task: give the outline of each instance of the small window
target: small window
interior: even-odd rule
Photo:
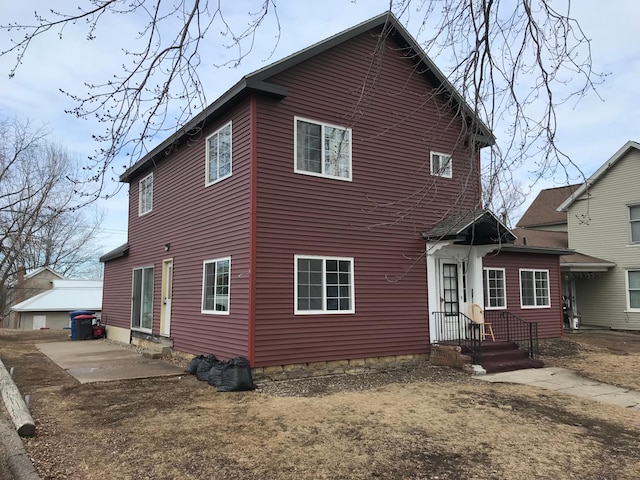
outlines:
[[[232,172],[232,125],[231,121],[208,137],[206,141],[206,185],[209,185],[231,176]]]
[[[139,215],[144,215],[152,210],[153,202],[153,172],[142,179],[139,183]]]
[[[631,237],[631,242],[635,244],[640,244],[640,205],[629,206],[630,219]]]
[[[520,274],[521,306],[524,308],[541,308],[550,306],[550,297],[549,274],[548,270],[529,270],[521,269]]]
[[[506,308],[506,294],[505,271],[504,269],[499,269],[485,268],[485,275],[484,287],[485,293],[485,308],[498,309],[502,309]]]
[[[295,118],[295,172],[345,180],[351,180],[351,168],[352,164],[351,151],[351,129]]]
[[[295,256],[295,314],[331,313],[355,313],[354,301],[353,258],[313,257]]]
[[[640,311],[640,270],[633,271],[627,271],[628,295],[628,301],[629,309],[634,310]]]
[[[431,158],[430,165],[431,175],[435,176],[439,176],[447,178],[452,178],[452,157],[449,155],[441,153],[431,152]]]
[[[224,258],[215,260],[208,260],[203,263],[203,284],[202,307],[202,313],[217,314],[229,314],[230,268],[230,258]]]

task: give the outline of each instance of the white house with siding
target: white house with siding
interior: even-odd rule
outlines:
[[[567,212],[568,247],[586,255],[603,259],[610,263],[611,267],[597,273],[588,273],[575,278],[576,301],[583,325],[588,325],[627,330],[640,330],[640,142],[629,141],[600,167],[594,174],[558,207],[558,211]]]

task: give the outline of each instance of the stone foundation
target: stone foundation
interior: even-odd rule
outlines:
[[[322,376],[340,374],[353,374],[382,369],[387,367],[391,364],[416,362],[429,360],[429,354],[417,354],[413,355],[404,355],[360,358],[347,360],[338,360],[290,364],[277,366],[257,367],[252,369],[252,375],[254,379],[282,380],[318,376]]]

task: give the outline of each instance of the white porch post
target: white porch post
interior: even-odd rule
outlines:
[[[438,311],[440,307],[440,301],[438,269],[436,259],[436,253],[443,248],[449,245],[451,242],[437,242],[433,243],[427,242],[426,247],[427,271],[428,304],[429,312],[429,323],[430,343],[437,343],[437,327],[434,312]]]

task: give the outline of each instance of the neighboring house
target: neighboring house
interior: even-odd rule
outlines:
[[[53,280],[64,280],[64,276],[47,267],[41,267],[27,273],[24,268],[19,268],[15,280],[9,286],[7,290],[6,316],[3,322],[3,327],[10,328],[18,328],[18,317],[16,313],[11,313],[11,307],[32,297],[53,288]]]
[[[561,211],[558,207],[580,188],[579,184],[541,190],[518,223],[515,232],[519,238],[518,242],[531,246],[558,248],[570,248],[569,241],[567,215],[566,211]],[[577,279],[592,279],[608,271],[614,264],[606,260],[574,251],[560,257],[560,265],[562,277],[561,285],[563,297],[563,303],[566,308],[564,327],[568,328],[578,328],[580,320],[580,310],[577,303],[576,284]]]
[[[105,263],[103,313],[109,338],[125,341],[167,341],[175,350],[195,354],[211,352],[222,358],[245,355],[255,367],[338,360],[427,354],[431,344],[450,339],[442,324],[463,317],[472,303],[485,304],[483,290],[493,310],[521,314],[539,326],[540,336],[559,336],[561,329],[558,254],[567,250],[511,245],[516,236],[490,212],[481,209],[480,149],[492,143],[494,138],[394,16],[384,14],[246,76],[209,107],[129,169],[119,178],[130,185],[128,243],[100,258]]]
[[[629,141],[599,168],[594,174],[559,206],[558,210],[566,215],[568,227],[568,246],[589,258],[589,268],[584,268],[582,275],[575,276],[576,306],[583,324],[627,330],[640,330],[640,143]]]
[[[102,297],[103,281],[71,280],[53,280],[52,289],[43,292],[13,306],[12,311],[17,317],[16,328],[27,330],[47,328],[52,329],[61,329],[69,326],[69,312],[77,310],[85,310],[99,313],[102,308]]]

